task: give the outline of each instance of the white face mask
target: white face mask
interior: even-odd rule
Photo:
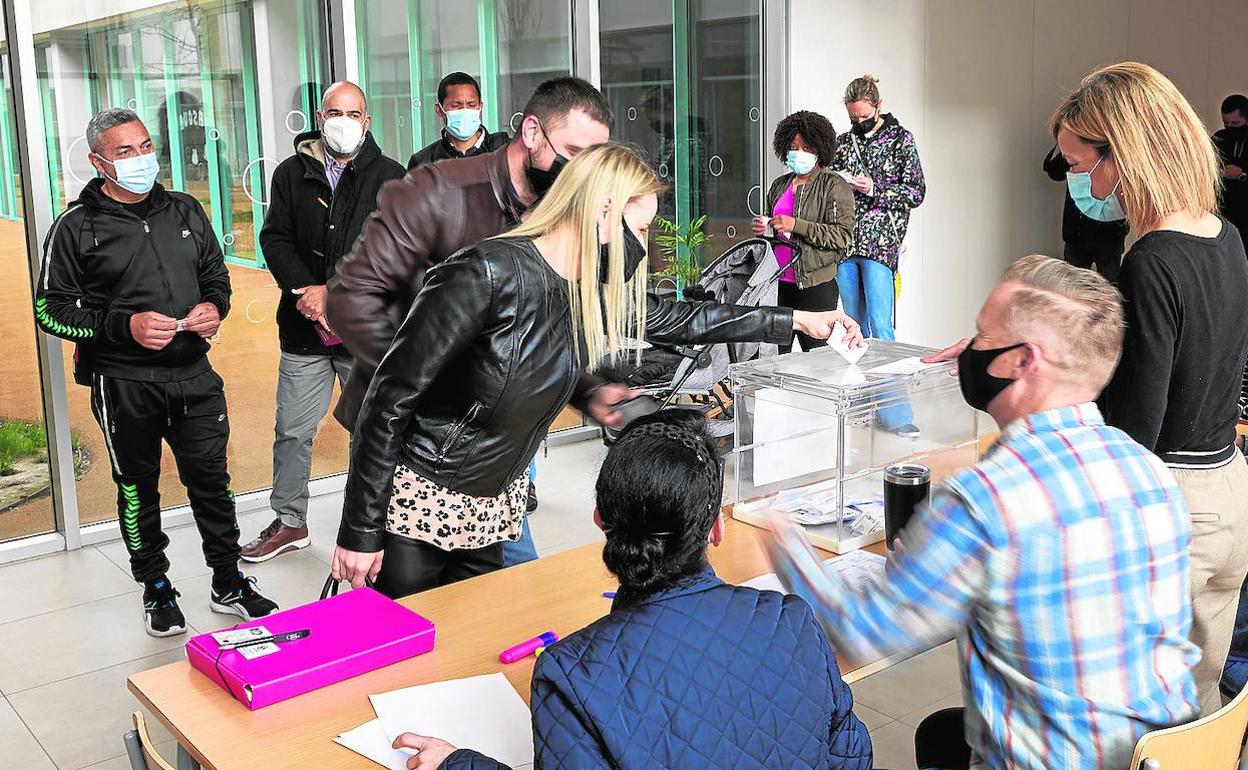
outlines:
[[[349,156],[354,154],[363,143],[365,132],[363,125],[359,122],[347,116],[335,116],[325,120],[321,130],[321,137],[329,149],[336,154],[342,156]]]

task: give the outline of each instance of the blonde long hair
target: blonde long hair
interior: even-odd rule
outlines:
[[[627,338],[644,339],[646,324],[647,267],[644,260],[630,279],[624,279],[623,210],[630,200],[666,189],[654,172],[635,152],[621,144],[610,142],[579,152],[560,172],[555,182],[523,224],[503,236],[525,236],[534,238],[565,228],[571,232],[579,270],[579,279],[566,282],[578,357],[582,331],[588,360],[582,363],[590,370],[608,356],[618,357]],[[600,284],[598,223],[603,201],[610,201],[605,225],[610,229],[607,283]]]
[[[1062,127],[1113,157],[1121,178],[1119,196],[1132,231],[1139,234],[1155,229],[1164,217],[1175,212],[1206,213],[1216,212],[1221,180],[1219,159],[1204,126],[1186,98],[1168,78],[1150,66],[1134,61],[1098,68],[1082,80],[1080,87],[1057,107],[1049,123],[1054,138]]]

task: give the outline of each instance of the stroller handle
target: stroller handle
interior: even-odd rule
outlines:
[[[701,272],[708,272],[712,267],[727,258],[727,256],[738,248],[752,242],[763,242],[773,247],[780,246],[788,247],[791,251],[791,258],[789,264],[776,274],[777,278],[783,270],[799,262],[802,254],[802,247],[796,239],[785,239],[774,236],[756,235],[738,242],[703,267]]]

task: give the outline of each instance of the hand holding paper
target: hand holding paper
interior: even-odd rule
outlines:
[[[816,339],[826,339],[832,345],[841,344],[846,350],[864,345],[860,326],[850,317],[841,311],[816,312],[795,310],[793,314],[794,330]]]
[[[869,346],[867,342],[861,338],[861,333],[855,322],[854,331],[857,337],[857,346],[851,346],[849,341],[853,336],[839,321],[834,327],[831,335],[828,339],[829,346],[843,357],[849,364],[855,364],[865,355]]]

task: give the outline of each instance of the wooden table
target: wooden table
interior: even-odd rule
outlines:
[[[214,683],[183,661],[131,675],[127,687],[179,741],[179,770],[200,766],[217,770],[375,770],[376,764],[332,742],[334,737],[376,717],[367,696],[413,685],[502,671],[527,703],[535,657],[505,666],[496,659],[501,650],[549,629],[566,636],[608,613],[611,602],[601,595],[617,586],[601,562],[601,542],[406,598],[400,603],[435,622],[438,643],[432,652],[253,712],[244,708]],[[753,527],[728,520],[724,544],[711,550],[711,561],[720,578],[735,584],[772,571]],[[844,673],[847,679],[858,678],[898,661],[890,659]]]

